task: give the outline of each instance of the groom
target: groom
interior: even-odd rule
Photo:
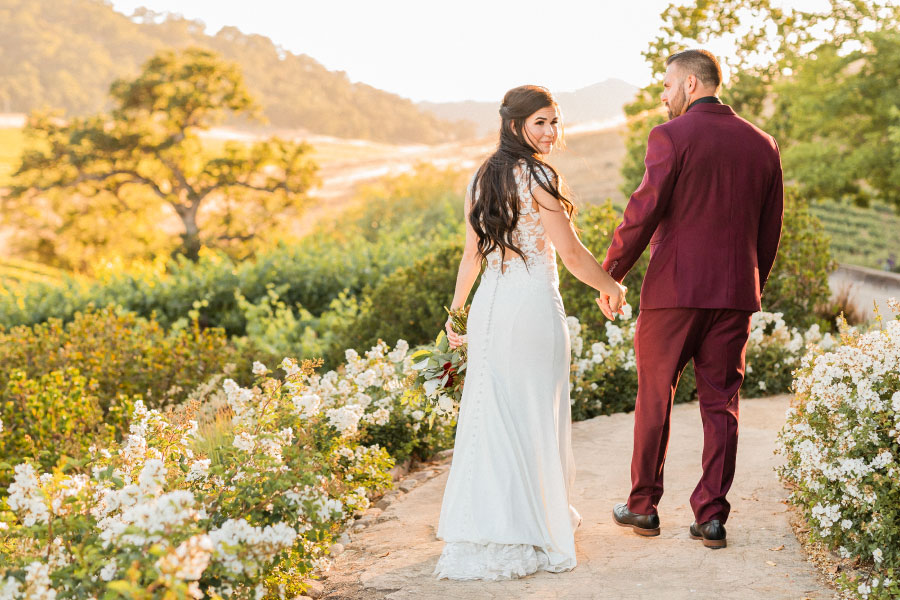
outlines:
[[[684,367],[693,358],[704,434],[701,478],[690,499],[695,519],[689,534],[711,548],[726,546],[725,524],[731,508],[726,498],[734,477],[738,436],[739,390],[744,378],[745,354],[752,312],[760,310],[760,296],[772,267],[780,239],[783,213],[783,185],[778,146],[772,137],[741,118],[717,97],[722,75],[717,59],[706,50],[687,50],[668,57],[662,97],[670,120],[650,131],[643,180],[630,199],[602,266],[620,283],[649,243],[652,255],[642,286],[635,341],[638,377],[630,493],[627,504],[617,504],[613,511],[615,522],[645,536],[659,535],[658,505],[663,493],[663,470],[669,439],[669,423],[675,389]],[[597,301],[603,308],[609,299],[601,296]]]

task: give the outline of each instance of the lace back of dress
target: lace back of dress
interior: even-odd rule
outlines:
[[[513,251],[507,250],[502,260],[499,248],[487,256],[487,269],[504,273],[513,270],[546,270],[541,267],[555,267],[555,250],[543,227],[538,207],[531,193],[539,185],[530,175],[523,165],[516,169],[516,178],[519,206],[519,217],[516,228],[512,235],[513,242],[524,254],[525,260]]]

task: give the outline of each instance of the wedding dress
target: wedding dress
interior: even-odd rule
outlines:
[[[560,572],[576,567],[574,531],[582,519],[568,501],[575,473],[571,442],[571,417],[569,395],[570,345],[566,317],[558,287],[555,249],[545,232],[531,191],[538,185],[521,166],[516,173],[521,214],[513,238],[527,260],[508,250],[503,263],[498,250],[487,257],[487,265],[473,299],[468,318],[468,366],[459,415],[453,459],[443,499],[437,536],[446,542],[434,573],[440,578],[494,580],[520,577],[542,570]]]

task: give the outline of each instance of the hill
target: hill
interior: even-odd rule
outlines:
[[[639,88],[616,78],[604,81],[575,91],[555,94],[563,114],[565,123],[569,124],[611,121],[623,117],[623,106],[632,100]],[[446,103],[422,102],[418,104],[421,108],[432,112],[440,118],[448,120],[467,120],[474,123],[480,136],[496,133],[498,122],[498,108],[502,99],[498,98],[496,102],[482,102],[470,101]]]
[[[61,108],[69,115],[95,114],[106,106],[109,84],[117,78],[137,75],[140,65],[155,52],[166,47],[182,48],[193,45],[209,48],[240,65],[249,88],[261,104],[270,124],[279,128],[301,129],[311,133],[403,143],[437,143],[467,137],[474,131],[457,123],[450,123],[420,109],[412,101],[361,83],[351,83],[345,73],[330,71],[308,55],[290,53],[263,36],[244,34],[234,27],[224,27],[214,35],[207,35],[201,22],[140,9],[130,17],[117,12],[103,0],[0,0],[0,76],[5,84],[0,89],[0,112],[25,112],[44,107]]]

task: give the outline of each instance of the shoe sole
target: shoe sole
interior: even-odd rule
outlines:
[[[613,513],[613,517],[614,523],[621,527],[630,528],[634,531],[634,533],[640,536],[647,537],[654,537],[660,535],[660,528],[650,529],[638,527],[639,526],[619,522],[616,518],[615,513]]]
[[[690,538],[696,540],[702,540],[703,546],[713,549],[719,549],[727,547],[727,539],[717,540],[711,540],[704,538],[701,536],[697,536],[692,533],[689,533]]]

